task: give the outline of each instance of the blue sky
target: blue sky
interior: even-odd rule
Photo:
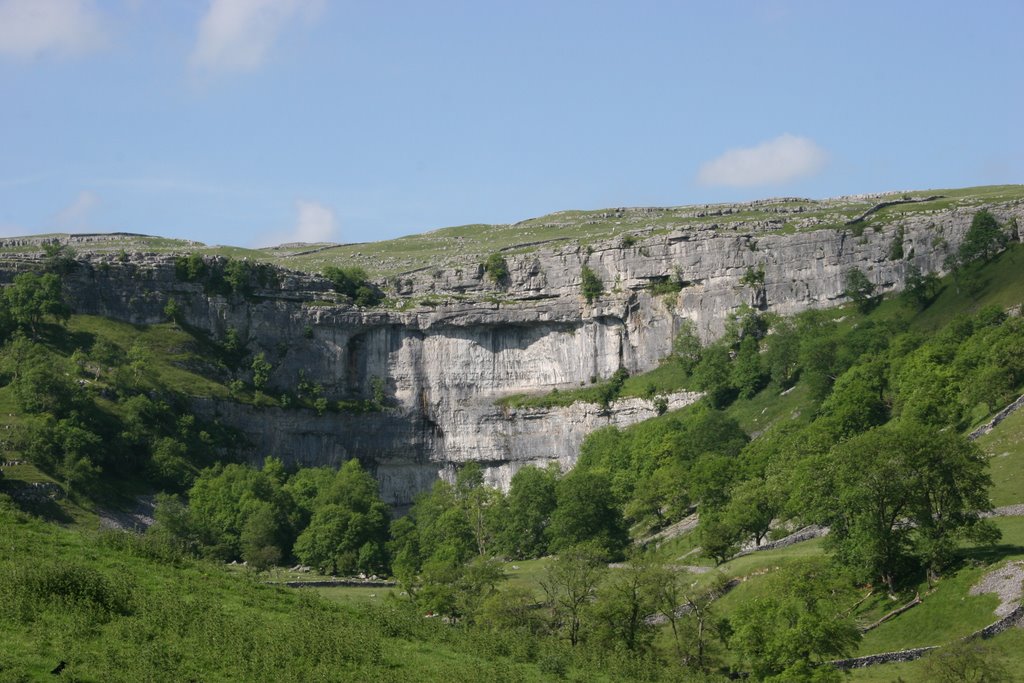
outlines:
[[[1024,55],[1020,43],[1024,2],[986,2],[555,2],[355,2],[328,0],[0,0],[0,236],[53,231],[131,231],[248,247],[293,240],[370,241],[457,224],[511,222],[561,209],[701,203],[786,195],[821,197],[876,191],[1024,182]]]

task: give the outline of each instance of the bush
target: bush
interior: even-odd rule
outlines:
[[[603,288],[603,284],[596,274],[588,266],[584,265],[581,269],[581,291],[588,303],[591,303],[602,294]]]
[[[323,275],[331,281],[336,291],[349,297],[357,306],[368,307],[376,305],[383,300],[383,293],[373,285],[364,269],[357,267],[339,267],[329,266],[324,268]]]
[[[510,275],[506,260],[499,253],[494,253],[489,256],[484,264],[484,270],[488,277],[496,284],[505,284],[508,280]]]

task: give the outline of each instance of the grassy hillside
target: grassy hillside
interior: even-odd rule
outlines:
[[[519,681],[548,680],[535,665],[520,663],[499,651],[503,644],[474,639],[435,620],[428,620],[397,603],[365,608],[323,600],[305,592],[262,585],[254,572],[237,575],[211,564],[167,556],[131,537],[64,529],[25,517],[0,498],[0,544],[5,550],[0,563],[0,591],[5,609],[0,612],[0,680],[141,681],[145,680],[262,681],[280,680],[427,681],[476,680]],[[49,675],[64,663],[59,677]]]
[[[881,227],[900,217],[956,207],[969,207],[1024,198],[1024,184],[870,194],[822,200],[798,198],[767,199],[749,203],[666,207],[617,208],[563,211],[510,224],[478,224],[445,228],[385,241],[353,244],[294,244],[258,249],[207,245],[196,242],[126,234],[113,236],[107,244],[93,243],[87,249],[115,253],[121,250],[160,253],[201,253],[273,263],[296,270],[318,272],[327,266],[358,265],[374,276],[382,277],[429,268],[474,266],[494,252],[514,253],[572,245],[586,245],[619,238],[627,240],[681,230],[713,229],[730,230],[743,221],[769,222],[773,231],[785,233],[827,228],[853,229],[845,224],[879,203],[897,200],[919,200],[941,194],[941,198],[930,201],[898,204],[876,211],[856,225],[856,230]],[[6,253],[38,251],[40,247],[27,245],[3,248]]]
[[[561,561],[550,557],[502,563],[501,577],[476,576],[490,567],[463,565],[445,575],[446,521],[476,553],[475,528],[456,517],[468,509],[479,524],[498,498],[478,488],[452,488],[452,504],[437,507],[433,531],[442,551],[417,570],[439,572],[440,582],[404,581],[401,588],[285,588],[262,585],[261,580],[282,578],[280,569],[262,574],[194,559],[188,536],[162,532],[141,537],[98,532],[95,500],[127,502],[161,471],[160,446],[169,439],[205,455],[191,462],[174,462],[174,485],[183,491],[220,442],[209,426],[170,421],[175,401],[190,396],[214,396],[268,404],[286,401],[305,406],[313,396],[271,397],[255,391],[227,340],[212,340],[172,324],[138,327],[87,316],[72,316],[63,327],[44,325],[32,344],[16,336],[1,357],[0,426],[15,435],[28,426],[46,433],[46,416],[36,408],[24,411],[27,358],[40,367],[40,379],[61,382],[74,401],[60,408],[57,446],[74,452],[83,438],[105,471],[86,496],[78,488],[75,461],[3,467],[0,493],[39,484],[73,487],[77,495],[16,506],[0,495],[0,593],[0,641],[10,645],[0,654],[0,680],[38,680],[65,662],[59,675],[68,680],[281,680],[657,680],[684,677],[668,625],[655,630],[647,647],[623,650],[614,631],[622,619],[602,607],[632,569],[614,568],[602,582],[584,633],[595,645],[571,648],[565,638],[565,615],[549,603],[544,585]],[[804,425],[821,416],[845,370],[886,354],[895,367],[903,359],[872,337],[889,334],[913,355],[931,339],[946,340],[932,351],[938,366],[956,366],[960,384],[977,377],[1001,384],[976,370],[992,361],[982,343],[964,341],[1013,327],[989,311],[974,321],[964,318],[992,305],[1004,310],[1024,302],[1023,247],[1017,245],[986,264],[969,295],[952,276],[942,281],[933,302],[921,312],[900,297],[858,310],[854,305],[820,314],[816,323],[836,346],[836,364],[824,395],[806,367],[787,391],[769,382],[698,420],[672,413],[635,427],[630,433],[650,436],[663,454],[687,446],[672,440],[685,430],[713,429],[733,439],[735,451],[776,425]],[[860,627],[871,624],[919,594],[923,603],[867,632],[850,654],[869,654],[925,645],[946,645],[994,621],[998,597],[968,592],[988,572],[1024,559],[1024,516],[994,519],[1003,538],[993,546],[958,541],[948,567],[937,580],[909,579],[895,589],[848,597],[842,606]],[[698,591],[735,579],[736,587],[708,605],[716,625],[738,623],[749,606],[774,597],[777,577],[830,554],[827,540],[815,539],[780,549],[735,556],[717,566],[700,552],[703,537],[692,531],[660,545],[653,555]],[[550,405],[627,396],[653,396],[693,385],[694,376],[671,358],[652,373],[543,396],[509,398],[511,405]],[[994,505],[1024,504],[1024,410],[1008,418],[978,442],[990,458]],[[477,613],[464,608],[456,624],[425,616],[402,590],[429,597],[430,591],[492,580],[508,601],[526,600],[519,614],[491,595]],[[963,431],[983,421],[1002,406],[1014,385],[994,396],[978,396],[959,384],[951,400],[973,397],[950,422]],[[852,680],[930,679],[937,659],[854,672]],[[984,657],[1011,671],[1024,670],[1019,630],[994,637]],[[728,628],[714,649],[717,672],[747,667],[734,650],[724,648]],[[718,454],[701,476],[705,487],[740,463]],[[886,391],[890,401],[906,400],[895,387],[868,390],[867,401]],[[618,457],[618,447],[647,447],[637,439],[613,443],[604,456]],[[25,439],[10,438],[5,457],[19,459]],[[699,497],[679,502],[669,489],[677,520]],[[46,524],[14,508],[19,507],[63,523],[68,529]],[[616,495],[631,488],[625,476],[608,489]],[[978,195],[969,193],[936,201],[974,201]],[[882,210],[870,220],[884,220],[899,209]],[[469,239],[480,231],[467,229],[454,237]],[[846,213],[864,210],[853,199]],[[1018,189],[985,188],[996,195]],[[247,521],[240,535],[255,533]],[[893,405],[879,408],[888,420]],[[771,357],[770,345],[755,354]],[[426,530],[412,545],[429,540]]]

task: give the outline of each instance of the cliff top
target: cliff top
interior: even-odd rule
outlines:
[[[1024,185],[1000,185],[955,189],[903,191],[853,195],[821,200],[789,197],[763,199],[749,202],[668,207],[622,207],[593,210],[566,210],[510,224],[477,224],[451,227],[379,242],[343,244],[284,244],[259,250],[129,233],[91,234],[52,234],[0,239],[0,248],[7,254],[38,251],[41,244],[58,240],[72,244],[79,253],[139,252],[162,253],[203,253],[266,262],[300,271],[317,272],[330,265],[358,265],[374,276],[406,274],[429,268],[454,268],[481,263],[491,253],[521,253],[541,248],[588,244],[619,237],[625,241],[678,231],[755,232],[789,233],[830,228],[859,230],[880,227],[907,214],[923,214],[958,206],[966,207],[1024,199]]]

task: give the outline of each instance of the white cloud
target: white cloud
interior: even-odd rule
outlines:
[[[787,133],[752,147],[733,149],[702,165],[698,172],[697,179],[700,184],[708,186],[722,186],[745,187],[780,184],[799,178],[815,174],[824,167],[827,157],[826,152],[812,140]]]
[[[89,231],[90,227],[89,219],[93,209],[100,204],[99,197],[90,191],[82,190],[73,201],[57,213],[55,219],[56,224],[62,231],[73,232]]]
[[[209,7],[199,26],[198,40],[189,61],[193,67],[213,71],[242,71],[255,69],[263,63],[267,53],[283,27],[296,16],[304,16],[308,19],[316,18],[323,6],[322,0],[211,0]]]
[[[257,246],[274,246],[287,243],[313,243],[337,241],[338,235],[338,223],[334,212],[329,208],[316,202],[299,200],[296,204],[296,221],[294,227],[288,231],[266,234],[257,239]]]
[[[104,44],[104,34],[99,13],[90,0],[0,0],[0,56],[30,59],[49,53],[59,55],[78,55],[97,49]]]

